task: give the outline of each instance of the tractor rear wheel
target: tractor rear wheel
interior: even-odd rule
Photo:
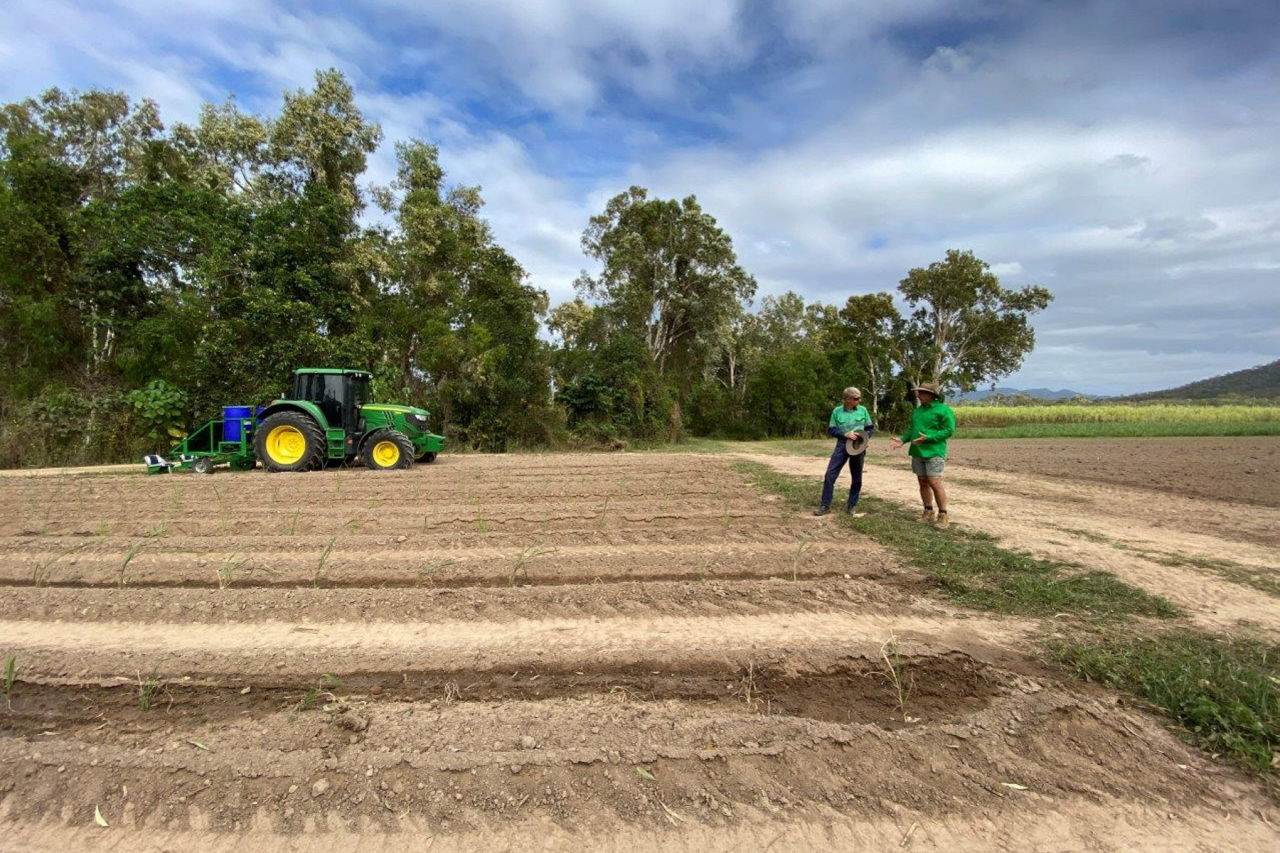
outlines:
[[[325,457],[325,436],[319,426],[311,417],[296,411],[287,411],[274,414],[265,419],[255,432],[255,451],[267,471],[305,471],[321,467]]]
[[[360,456],[363,464],[370,469],[382,470],[408,468],[412,465],[414,450],[412,443],[407,436],[398,430],[388,429],[378,429],[369,435],[363,443]]]

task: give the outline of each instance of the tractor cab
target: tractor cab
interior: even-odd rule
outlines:
[[[360,409],[370,398],[371,375],[367,372],[352,370],[332,370],[305,368],[295,371],[292,394],[288,399],[313,402],[324,415],[330,428],[340,428],[349,434],[359,432]]]

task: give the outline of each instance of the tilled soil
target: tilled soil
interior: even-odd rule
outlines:
[[[0,484],[0,656],[16,655],[17,675],[0,718],[0,849],[255,849],[476,849],[580,846],[589,849],[1258,849],[1275,845],[1280,815],[1250,779],[1210,761],[1112,694],[1061,681],[1026,655],[1039,624],[960,611],[933,595],[926,581],[882,548],[753,490],[721,457],[632,454],[450,458],[402,473],[342,469],[303,475],[249,473],[158,477],[107,475],[5,477]]]
[[[968,467],[989,469],[1044,478],[1094,481],[1148,489],[1173,495],[1280,508],[1280,436],[1251,437],[1199,437],[1092,439],[1011,439],[953,440],[950,450],[950,462]]]

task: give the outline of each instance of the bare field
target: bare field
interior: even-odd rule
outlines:
[[[1280,436],[1245,437],[990,439],[953,441],[950,461],[963,466],[1055,478],[1063,477],[1151,489],[1178,495],[1280,508]]]
[[[881,547],[752,489],[722,455],[449,456],[407,472],[330,471],[294,476],[255,472],[209,476],[31,475],[0,478],[0,656],[15,655],[16,678],[0,720],[0,849],[301,849],[323,844],[368,850],[586,847],[590,849],[1260,849],[1280,842],[1280,815],[1253,780],[1211,761],[1111,694],[1060,680],[1027,655],[1039,623],[962,611],[935,597],[922,577]],[[885,491],[903,475],[872,465],[867,489]],[[774,465],[820,469],[812,456],[773,460]]]

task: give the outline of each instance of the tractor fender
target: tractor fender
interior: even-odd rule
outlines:
[[[319,426],[321,430],[327,430],[329,426],[326,418],[318,406],[311,402],[305,401],[276,401],[264,409],[258,416],[259,422],[279,412],[292,411],[304,414],[312,418]]]

